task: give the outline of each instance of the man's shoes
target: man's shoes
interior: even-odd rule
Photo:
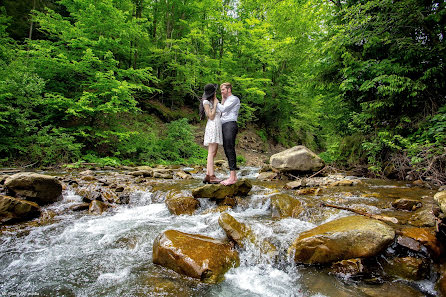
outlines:
[[[213,175],[206,175],[203,181],[203,183],[208,184],[218,184],[222,181],[219,179],[215,177],[217,176]]]

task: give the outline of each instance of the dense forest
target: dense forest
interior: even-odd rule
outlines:
[[[365,165],[374,174],[414,179],[429,179],[441,183],[446,182],[446,111],[445,48],[446,2],[442,0],[193,0],[2,0],[0,10],[0,165],[44,166],[84,161],[108,164],[202,163],[207,152],[194,142],[193,125],[199,122],[197,108],[205,83],[231,82],[242,103],[239,126],[255,126],[260,137],[287,146],[303,144],[318,152],[326,162],[340,166]]]

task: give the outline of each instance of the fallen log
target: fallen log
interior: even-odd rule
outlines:
[[[329,207],[338,209],[350,211],[358,214],[382,221],[386,222],[390,222],[396,224],[398,223],[398,219],[394,217],[390,217],[386,216],[372,214],[358,210],[352,208],[339,206],[335,205],[328,204],[324,203],[321,203],[320,205],[325,207]]]

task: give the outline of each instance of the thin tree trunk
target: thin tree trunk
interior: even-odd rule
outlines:
[[[32,15],[31,18],[29,33],[28,38],[30,40],[32,39],[33,25],[34,21],[33,23]],[[37,9],[36,8],[36,0],[33,0],[33,10]]]

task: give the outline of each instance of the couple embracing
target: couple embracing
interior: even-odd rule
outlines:
[[[229,185],[234,184],[237,180],[236,170],[238,169],[236,165],[235,141],[238,130],[237,121],[240,106],[240,99],[232,94],[232,85],[229,83],[223,83],[220,87],[222,97],[221,104],[215,95],[218,89],[218,84],[207,84],[204,89],[204,93],[200,105],[200,118],[203,119],[205,114],[208,120],[206,126],[204,138],[204,145],[208,146],[207,169],[206,176],[203,182],[206,183]],[[214,171],[214,157],[217,155],[218,145],[223,145],[225,154],[228,160],[230,172],[229,178],[223,181],[216,178]]]

